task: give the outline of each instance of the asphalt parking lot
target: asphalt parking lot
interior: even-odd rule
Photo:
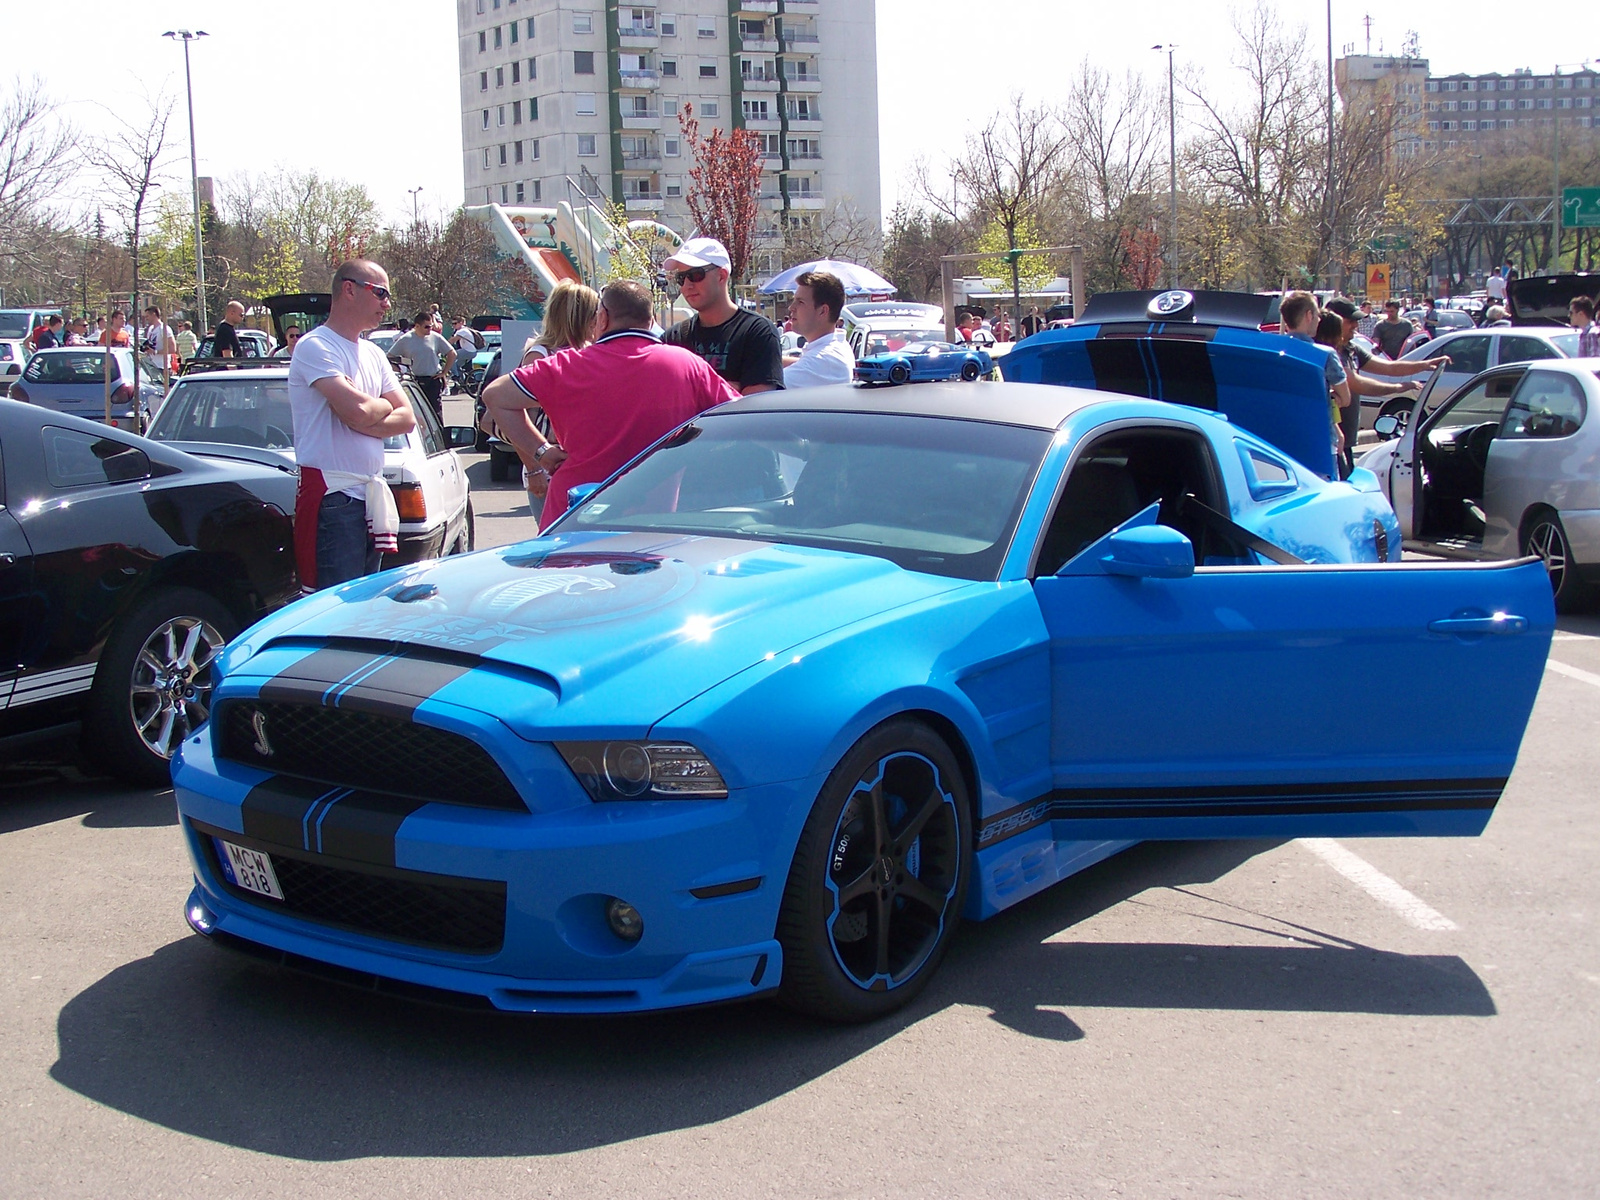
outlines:
[[[85,775],[66,744],[0,766],[0,1012],[0,1196],[307,1196],[1575,1196],[1592,1194],[1600,1156],[1600,894],[1595,779],[1600,777],[1600,618],[1564,619],[1515,775],[1482,839],[1144,844],[962,935],[930,989],[905,1013],[866,1028],[821,1027],[764,1004],[620,1020],[515,1019],[422,1008],[256,967],[189,934],[180,911],[190,883],[169,791],[130,791]],[[487,484],[485,463],[471,466],[480,547],[517,540],[532,528],[517,488]],[[1366,727],[1360,714],[1330,714],[1329,736],[1404,738],[1403,723]],[[1374,686],[1404,687],[1401,666],[1374,663]]]

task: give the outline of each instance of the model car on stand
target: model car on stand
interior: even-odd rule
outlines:
[[[859,382],[897,384],[951,380],[974,381],[994,371],[994,360],[987,351],[937,340],[921,340],[908,343],[898,350],[887,351],[856,360],[855,377]]]
[[[769,994],[831,1020],[873,1019],[911,1000],[935,972],[962,918],[987,918],[1142,839],[1477,834],[1486,824],[1510,773],[1545,663],[1554,617],[1542,567],[1399,561],[1398,527],[1375,483],[1334,483],[1323,365],[1287,339],[1190,323],[1157,345],[1087,337],[1089,363],[1157,362],[1160,389],[1198,402],[1211,381],[1209,407],[1084,388],[1005,383],[865,391],[853,385],[762,393],[723,405],[680,427],[599,486],[573,489],[574,506],[542,538],[329,588],[254,627],[223,654],[213,721],[185,744],[173,778],[195,882],[184,909],[191,927],[219,943],[356,984],[515,1011],[630,1012]],[[1373,660],[1404,663],[1403,739],[1329,739],[1327,713],[1373,710]],[[1087,350],[1046,336],[1031,371]],[[1286,446],[1250,430],[1263,417]]]
[[[294,478],[270,467],[203,458],[77,417],[12,400],[0,400],[0,447],[5,469],[0,482],[0,745],[6,753],[28,740],[81,728],[84,750],[97,764],[131,782],[148,785],[168,783],[172,753],[208,717],[212,663],[226,641],[298,593],[291,542]]]

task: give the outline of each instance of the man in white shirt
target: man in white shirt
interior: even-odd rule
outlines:
[[[837,329],[846,297],[841,281],[830,272],[810,271],[799,276],[788,314],[794,330],[807,339],[798,355],[784,357],[784,388],[794,388],[851,382],[855,364],[852,350]]]
[[[410,432],[416,421],[400,384],[381,349],[361,336],[382,324],[391,306],[386,271],[371,261],[356,259],[340,265],[333,279],[329,320],[300,338],[291,359],[288,390],[293,414],[295,450],[300,474],[294,525],[296,560],[304,593],[376,572],[383,551],[395,551],[399,520],[391,493],[382,478],[384,438]]]
[[[1501,304],[1505,301],[1507,293],[1506,280],[1501,267],[1497,267],[1486,282],[1485,289],[1490,303]]]

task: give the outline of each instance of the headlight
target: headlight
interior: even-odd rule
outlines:
[[[714,765],[695,746],[678,742],[647,742],[613,741],[609,742],[559,742],[555,746],[582,785],[596,801],[643,799],[723,799],[728,795],[727,785]]]

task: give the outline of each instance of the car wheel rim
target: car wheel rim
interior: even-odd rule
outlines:
[[[185,737],[207,719],[212,688],[210,668],[226,641],[216,628],[199,617],[174,617],[162,623],[149,635],[135,660],[130,690],[130,715],[139,738],[153,754],[169,760]]]
[[[1563,537],[1559,529],[1552,523],[1545,522],[1538,525],[1529,537],[1529,550],[1542,560],[1548,573],[1553,591],[1560,593],[1567,565],[1567,555]]]
[[[955,914],[950,912],[957,887],[962,848],[956,802],[942,781],[938,766],[921,754],[902,752],[883,757],[853,788],[836,823],[826,865],[826,884],[833,904],[825,925],[835,959],[848,978],[864,990],[885,992],[914,978],[941,940]]]

